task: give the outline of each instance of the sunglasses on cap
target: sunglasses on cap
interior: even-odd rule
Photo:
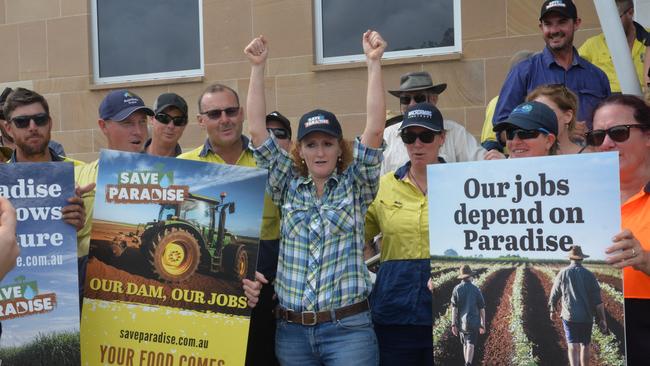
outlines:
[[[542,128],[536,130],[516,129],[509,129],[505,131],[507,140],[512,140],[516,137],[522,140],[531,139],[537,138],[540,134],[548,135],[550,132]]]
[[[226,116],[231,117],[233,117],[237,115],[240,109],[239,105],[236,107],[230,107],[223,109],[213,109],[208,111],[202,112],[199,114],[206,115],[208,118],[213,119],[217,119],[221,117],[223,111],[224,113],[225,111]]]
[[[427,101],[427,95],[425,94],[418,94],[416,95],[412,95],[414,96],[408,95],[400,96],[400,104],[404,105],[408,105],[410,104],[412,99],[417,103],[421,103]]]
[[[155,119],[161,123],[165,124],[166,125],[170,123],[171,121],[176,126],[180,127],[186,125],[188,121],[186,116],[182,116],[174,117],[162,112],[155,115]]]
[[[411,132],[413,131],[402,130],[400,134],[402,141],[406,144],[411,144],[415,143],[416,139],[418,139],[423,143],[430,143],[434,140],[435,136],[440,134],[440,132],[429,130],[424,131],[419,133]]]
[[[587,144],[593,146],[599,146],[603,144],[606,135],[610,137],[610,139],[616,142],[624,142],[629,138],[630,134],[630,128],[638,128],[644,130],[647,128],[640,124],[628,124],[626,125],[620,125],[611,127],[607,129],[601,129],[590,131],[585,134]]]
[[[32,119],[36,125],[36,126],[40,127],[44,126],[48,124],[50,120],[50,116],[46,113],[39,113],[32,115],[27,115],[12,117],[10,121],[18,128],[22,129],[24,128],[28,128]]]
[[[287,130],[283,128],[267,128],[267,131],[271,133],[278,139],[284,140],[285,139],[289,139],[290,137],[288,130]]]

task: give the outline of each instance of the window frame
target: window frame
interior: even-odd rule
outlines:
[[[99,75],[100,71],[99,66],[100,59],[99,52],[97,8],[97,2],[101,0],[90,0],[91,34],[92,61],[93,75],[93,85],[103,85],[161,80],[168,80],[186,78],[203,77],[205,74],[203,16],[203,0],[195,0],[198,2],[199,38],[199,56],[200,64],[199,68],[164,72],[159,72],[118,76],[102,77]]]
[[[384,52],[383,59],[397,59],[430,56],[437,56],[455,54],[462,54],[462,33],[461,10],[461,0],[453,0],[454,28],[454,45],[445,47],[424,48],[409,50]],[[323,41],[322,2],[325,0],[313,0],[314,28],[314,34],[315,40],[314,44],[315,62],[316,65],[332,65],[366,61],[363,53],[354,55],[327,57],[323,57]]]

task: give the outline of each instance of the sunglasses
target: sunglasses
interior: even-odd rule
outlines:
[[[599,146],[603,144],[606,135],[610,137],[610,139],[616,142],[624,142],[629,138],[630,134],[630,128],[638,128],[644,130],[647,128],[640,124],[628,124],[626,125],[620,125],[611,127],[605,130],[601,129],[590,131],[585,134],[587,144],[593,146]]]
[[[427,101],[427,95],[425,94],[419,94],[417,95],[411,96],[407,95],[403,96],[400,96],[400,104],[404,105],[408,105],[410,104],[412,99],[417,103],[421,103]]]
[[[290,138],[289,131],[283,128],[267,128],[267,131],[271,133],[278,139],[285,140],[283,139],[288,139]]]
[[[230,107],[223,109],[215,109],[204,112],[199,113],[205,115],[209,118],[212,119],[217,119],[221,117],[223,111],[224,113],[225,111],[226,116],[231,117],[233,117],[237,115],[240,109],[239,105],[238,107]]]
[[[411,132],[413,131],[402,130],[402,132],[400,133],[402,141],[406,144],[411,144],[415,143],[416,139],[418,139],[423,143],[430,143],[434,140],[435,136],[440,134],[440,132],[434,132],[436,131],[427,130],[419,133]]]
[[[46,113],[39,113],[37,114],[12,117],[10,122],[13,122],[17,128],[23,129],[24,128],[28,128],[32,119],[36,125],[36,126],[40,127],[44,126],[48,124],[50,120],[50,116]]]
[[[540,134],[544,133],[546,136],[550,133],[543,129],[534,130],[518,129],[510,129],[505,131],[507,140],[512,140],[516,137],[522,140],[531,139],[537,138]]]
[[[173,117],[165,113],[159,113],[155,115],[155,119],[161,123],[165,124],[166,125],[170,123],[168,122],[173,122],[174,125],[179,127],[184,126],[186,125],[188,121],[186,116],[183,116]]]

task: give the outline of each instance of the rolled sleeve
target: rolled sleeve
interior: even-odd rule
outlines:
[[[353,157],[353,163],[351,167],[355,183],[361,194],[361,201],[366,205],[370,205],[374,199],[378,191],[381,165],[383,158],[383,152],[386,147],[386,143],[382,139],[382,145],[378,148],[371,148],[361,144],[359,136],[354,140]]]
[[[268,181],[266,191],[275,205],[280,206],[283,200],[283,196],[292,176],[293,161],[286,151],[280,148],[275,139],[269,137],[260,146],[256,148],[249,144],[258,167],[264,169],[268,169]]]

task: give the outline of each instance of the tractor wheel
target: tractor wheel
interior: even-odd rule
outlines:
[[[244,245],[238,244],[230,244],[225,246],[223,250],[222,265],[224,271],[227,275],[240,281],[247,277],[249,269],[249,257]]]
[[[147,258],[152,266],[154,272],[162,279],[171,282],[180,282],[186,280],[193,275],[196,271],[200,262],[200,249],[198,241],[196,237],[185,230],[177,228],[167,229],[155,236],[151,243],[151,247],[148,253]]]

